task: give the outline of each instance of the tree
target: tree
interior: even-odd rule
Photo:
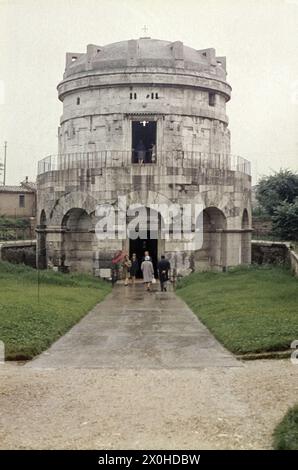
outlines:
[[[279,236],[283,239],[290,240],[298,240],[298,197],[294,203],[283,202],[276,208],[274,214],[272,218],[273,224],[272,229],[273,233]]]
[[[292,204],[298,196],[298,174],[295,173],[289,170],[281,170],[273,175],[263,177],[258,183],[256,191],[256,197],[260,205],[271,217],[275,212],[278,206],[284,203]]]

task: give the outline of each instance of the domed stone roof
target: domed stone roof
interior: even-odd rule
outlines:
[[[66,67],[64,78],[84,72],[89,71],[93,71],[97,73],[108,70],[121,70],[125,69],[126,73],[133,69],[141,69],[144,71],[157,71],[161,69],[173,69],[182,73],[186,71],[194,73],[200,72],[225,81],[226,75],[226,64],[225,57],[216,57],[215,50],[211,48],[207,49],[199,50],[186,46],[180,41],[171,42],[163,40],[147,38],[138,38],[140,39],[122,41],[102,46],[92,45],[87,45],[87,53],[66,53]]]

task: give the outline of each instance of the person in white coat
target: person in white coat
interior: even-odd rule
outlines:
[[[153,265],[151,261],[149,256],[145,256],[145,258],[141,265],[141,270],[142,272],[145,285],[147,291],[151,291],[151,286],[154,275],[154,272]]]

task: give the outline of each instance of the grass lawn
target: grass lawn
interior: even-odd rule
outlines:
[[[235,268],[225,273],[195,273],[183,279],[178,285],[177,293],[190,307],[199,318],[219,340],[231,351],[238,354],[275,351],[288,350],[293,340],[298,339],[298,279],[291,275],[290,271],[286,268],[271,266],[258,267],[257,266]]]
[[[283,419],[276,428],[273,435],[274,440],[273,445],[275,450],[298,450],[298,404],[296,406],[290,409],[287,413]]]
[[[91,276],[79,274],[64,275],[50,271],[40,271],[40,298],[38,303],[37,276],[37,271],[29,267],[0,262],[0,338],[5,344],[6,359],[29,359],[41,352],[62,335],[90,310],[95,304],[102,300],[110,290],[110,285]]]

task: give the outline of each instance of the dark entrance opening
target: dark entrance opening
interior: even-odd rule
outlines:
[[[148,250],[151,257],[155,273],[155,277],[157,277],[157,273],[158,251],[158,239],[150,239],[150,232],[148,232],[148,238],[144,239],[138,238],[134,240],[130,239],[129,250],[129,255],[131,259],[133,253],[135,253],[139,263],[139,271],[136,278],[142,278],[142,273],[140,268],[142,262],[144,258],[144,252]]]
[[[138,121],[132,121],[132,163],[156,163],[156,121],[147,121],[145,120],[140,122]]]

